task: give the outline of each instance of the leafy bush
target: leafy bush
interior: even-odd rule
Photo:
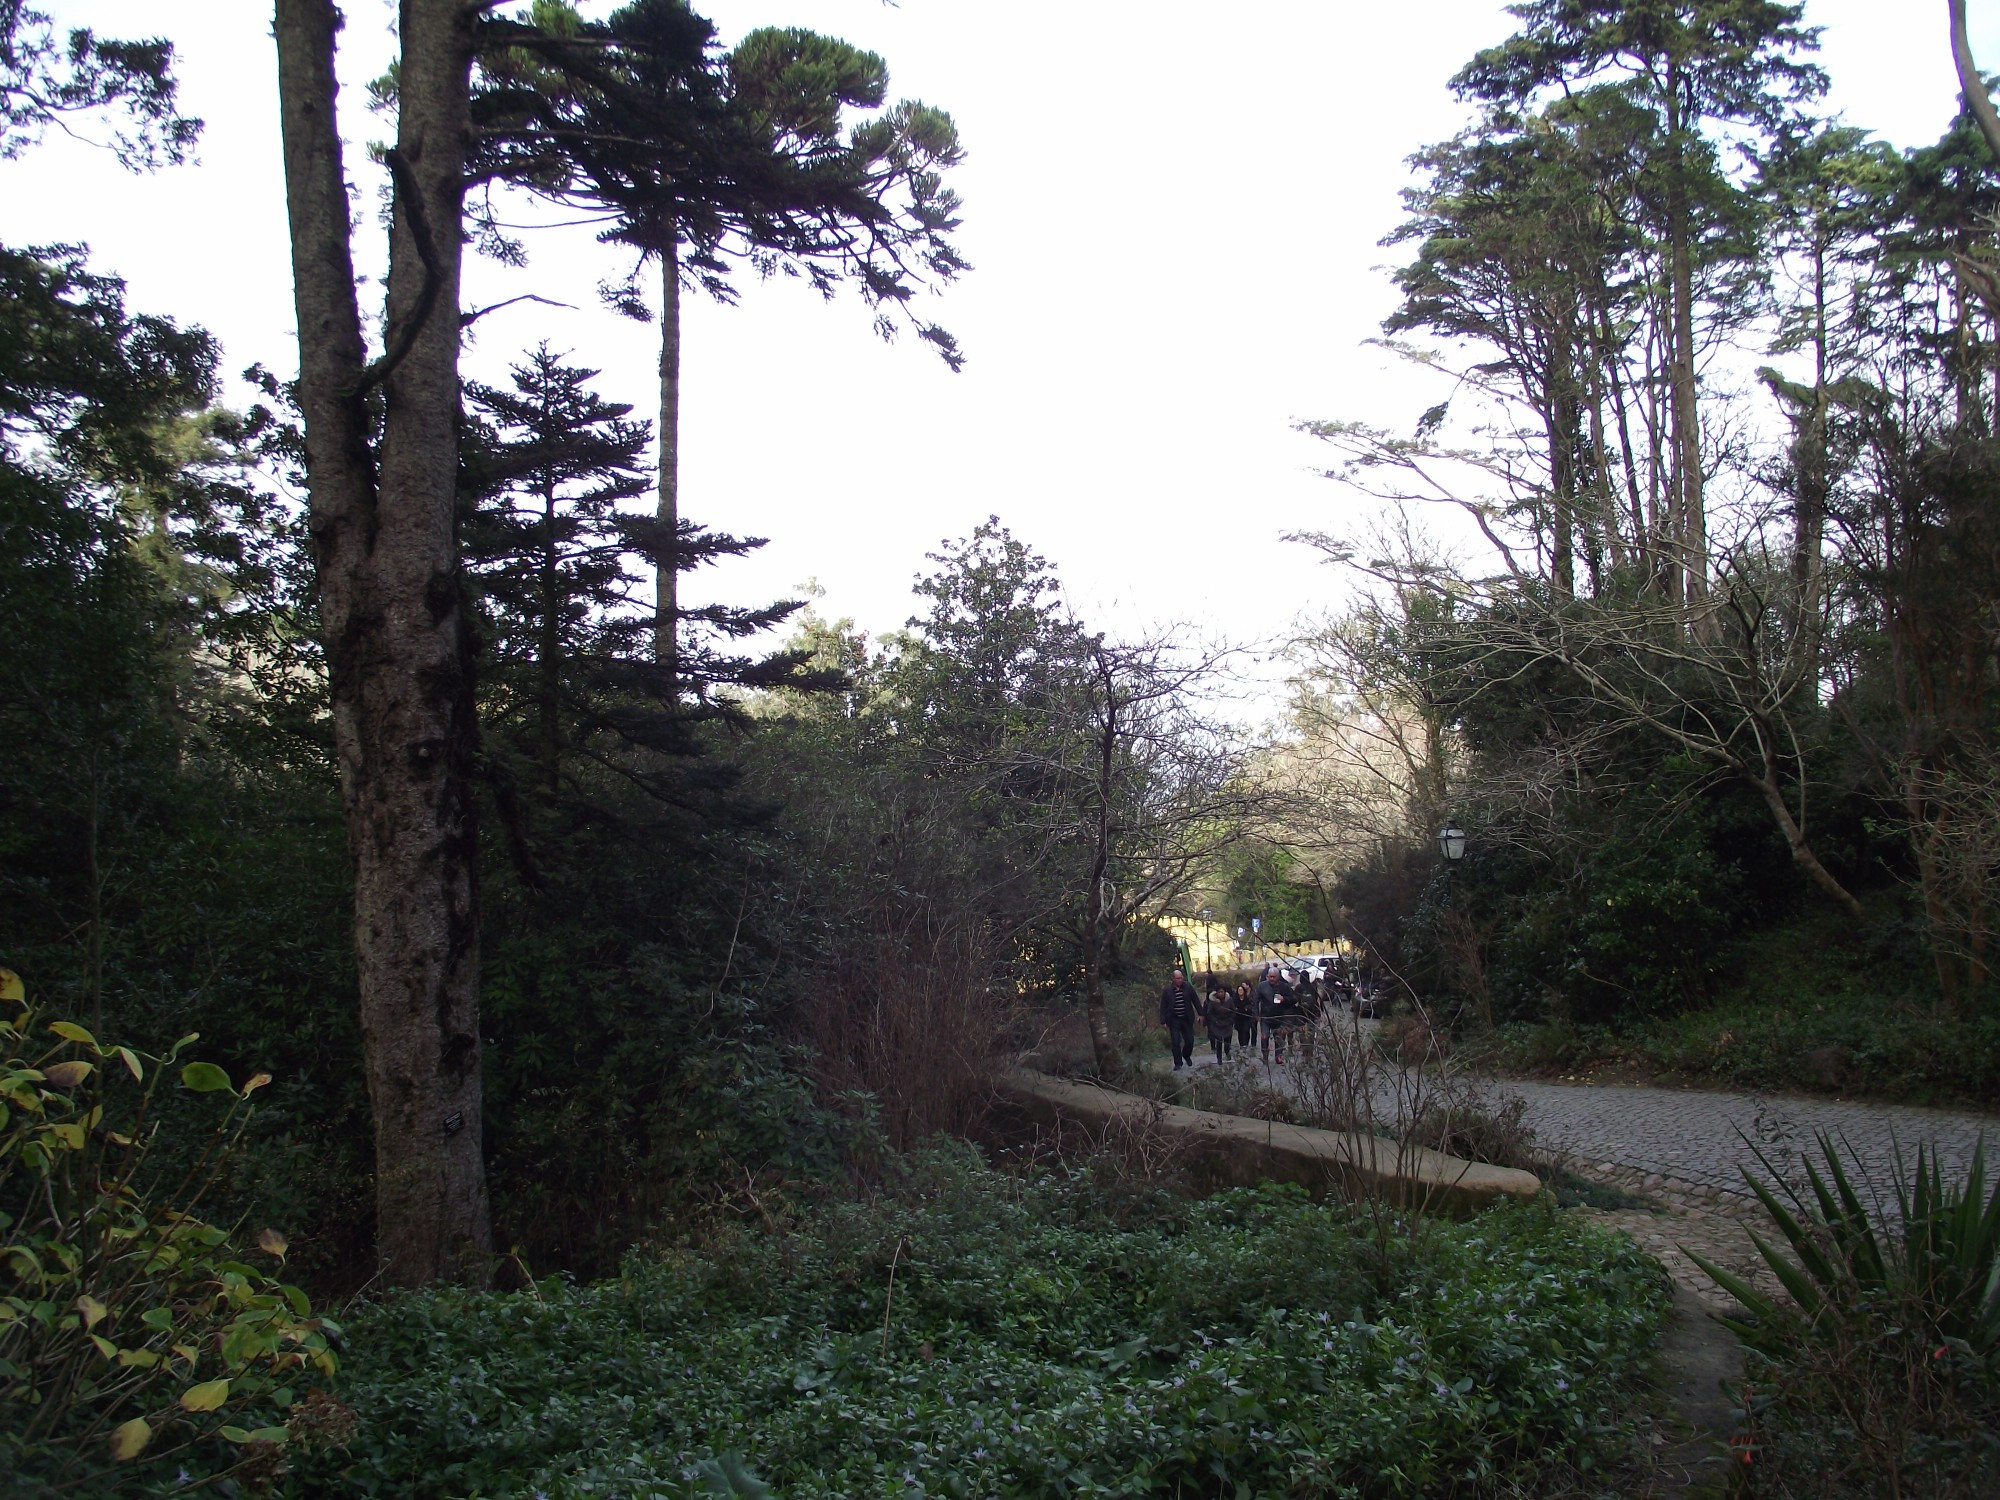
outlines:
[[[1743,1317],[1726,1320],[1752,1355],[1741,1456],[1758,1487],[1786,1493],[1804,1487],[1841,1493],[1976,1496],[2000,1491],[2000,1189],[1987,1193],[1982,1142],[1964,1182],[1947,1183],[1933,1154],[1920,1147],[1912,1177],[1898,1170],[1896,1225],[1880,1227],[1856,1191],[1831,1140],[1820,1136],[1825,1172],[1806,1162],[1811,1203],[1787,1184],[1780,1194],[1745,1171],[1745,1177],[1784,1240],[1788,1254],[1753,1235],[1762,1256],[1791,1298],[1782,1303],[1698,1256],[1690,1257],[1745,1308]]]
[[[1605,1464],[1623,1451],[1622,1388],[1646,1358],[1666,1300],[1663,1278],[1627,1244],[1532,1206],[1499,1211],[1466,1225],[1431,1224],[1384,1259],[1351,1213],[1276,1187],[1191,1202],[1161,1197],[1139,1228],[1115,1223],[1084,1176],[999,1174],[960,1149],[919,1156],[896,1191],[869,1203],[832,1203],[778,1233],[747,1234],[704,1251],[631,1258],[619,1279],[584,1288],[555,1281],[508,1295],[440,1289],[383,1302],[355,1318],[340,1392],[360,1417],[345,1459],[321,1458],[299,1476],[308,1495],[675,1496],[745,1489],[744,1466],[785,1497],[888,1495],[1208,1494],[1465,1495],[1506,1493]]]
[[[161,1134],[156,1094],[189,1036],[160,1058],[99,1043],[86,1029],[64,1020],[45,1024],[36,1012],[14,1000],[0,1028],[0,1233],[6,1292],[0,1296],[0,1464],[20,1495],[158,1493],[176,1468],[267,1476],[276,1471],[294,1434],[288,1425],[301,1380],[332,1374],[331,1325],[312,1317],[304,1294],[234,1257],[228,1233],[191,1213],[223,1164],[261,1076],[236,1089],[214,1064],[193,1061],[178,1070],[182,1089],[230,1101],[197,1164],[173,1193],[161,1194],[148,1166]],[[259,1236],[259,1250],[281,1263],[286,1241],[269,1229]]]
[[[1541,1073],[1610,1065],[1732,1088],[1835,1092],[1915,1103],[1983,1105],[2000,1094],[2000,1011],[1961,1019],[1939,1015],[1934,1005],[1896,999],[1858,984],[1851,989],[1830,984],[1804,995],[1776,988],[1738,995],[1711,1007],[1615,1029],[1562,1022],[1500,1028],[1483,1058],[1497,1066]]]

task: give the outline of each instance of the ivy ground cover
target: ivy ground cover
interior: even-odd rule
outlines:
[[[783,1497],[1141,1495],[1437,1496],[1570,1492],[1629,1452],[1630,1384],[1647,1360],[1669,1298],[1663,1277],[1630,1246],[1545,1208],[1503,1208],[1466,1223],[1390,1224],[1277,1187],[1190,1201],[1146,1190],[1109,1192],[1091,1175],[1000,1173],[962,1150],[920,1156],[893,1190],[731,1236],[696,1252],[634,1254],[619,1279],[498,1294],[440,1290],[392,1299],[353,1318],[339,1393],[359,1417],[353,1440],[292,1477],[306,1494],[641,1498],[771,1491]]]

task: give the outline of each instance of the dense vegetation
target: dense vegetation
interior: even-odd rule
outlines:
[[[1467,1027],[1538,1026],[1540,1048],[1579,1061],[1632,1051],[1695,1076],[1934,1096],[1991,1097],[1995,750],[2000,744],[2000,643],[1990,627],[2000,590],[1993,369],[2000,319],[1989,225],[1995,177],[1984,84],[1961,56],[1968,105],[1937,144],[1900,152],[1819,110],[1826,83],[1806,7],[1744,1],[1536,4],[1516,5],[1517,34],[1472,59],[1452,82],[1470,123],[1414,158],[1389,346],[1446,378],[1411,434],[1336,421],[1312,428],[1339,452],[1335,476],[1386,504],[1377,534],[1302,534],[1366,584],[1361,605],[1302,634],[1292,734],[1272,760],[1289,805],[1272,834],[1301,856],[1328,910]],[[1871,1007],[1907,1030],[1938,1023],[1958,1067],[1883,1061],[1844,1018]],[[1666,1055],[1694,1036],[1758,1040],[1710,1066]],[[1469,831],[1464,860],[1447,871],[1435,837],[1448,821]],[[1822,1043],[1845,1052],[1842,1068],[1802,1063]],[[1786,983],[1770,984],[1774,947],[1791,955]]]
[[[1379,585],[1349,616],[1305,629],[1288,731],[1257,753],[1203,701],[1223,654],[1174,631],[1119,641],[1066,608],[1053,565],[994,518],[929,557],[906,630],[876,641],[793,600],[745,609],[698,602],[693,578],[761,544],[684,516],[676,484],[679,297],[729,293],[739,263],[855,292],[892,328],[919,289],[957,276],[956,128],[939,109],[889,99],[883,60],[809,31],[760,29],[729,52],[680,0],[470,14],[458,0],[405,0],[396,68],[372,87],[396,138],[377,153],[390,247],[381,327],[363,317],[329,0],[276,0],[301,345],[297,379],[249,369],[234,404],[208,334],[138,307],[82,245],[0,246],[0,941],[6,1102],[0,1105],[0,1360],[8,1473],[47,1486],[277,1481],[322,1493],[601,1493],[780,1486],[789,1491],[1480,1493],[1567,1485],[1620,1457],[1662,1287],[1634,1253],[1540,1212],[1447,1228],[1248,1193],[1194,1204],[1072,1165],[998,1172],[927,1141],[980,1134],[996,1064],[1061,1025],[1080,1036],[1076,1066],[1115,1076],[1135,1051],[1107,998],[1164,959],[1154,917],[1209,909],[1280,939],[1348,933],[1420,1003],[1533,1065],[1572,1067],[1611,1055],[1720,1080],[1991,1098],[2000,1050],[1989,951],[1997,873],[2000,277],[1991,243],[1995,139],[1966,115],[1936,147],[1898,154],[1811,115],[1821,88],[1799,8],[1750,0],[1534,0],[1455,84],[1475,121],[1419,158],[1392,334],[1432,337],[1462,378],[1410,437],[1327,423],[1350,480],[1398,502],[1445,501],[1492,549],[1471,562],[1404,522],[1375,543],[1307,537]],[[545,343],[493,385],[460,379],[460,256],[528,257],[508,226],[522,193],[594,219],[625,262],[607,294],[661,324],[662,403],[649,421]],[[0,163],[73,114],[104,119],[135,170],[181,162],[200,130],[177,110],[171,43],[60,36],[36,10],[0,4]],[[1432,838],[1451,819],[1472,851],[1446,870]],[[1727,389],[1721,371],[1767,353],[1783,364]],[[1809,1400],[1770,1417],[1820,1432]]]
[[[880,1193],[819,1208],[774,1232],[753,1220],[695,1251],[634,1254],[618,1277],[584,1289],[556,1282],[498,1298],[437,1290],[393,1301],[353,1322],[343,1390],[363,1434],[307,1493],[702,1494],[704,1461],[725,1452],[785,1496],[1305,1493],[1364,1496],[1474,1494],[1591,1472],[1629,1457],[1625,1385],[1642,1367],[1665,1302],[1663,1279],[1643,1258],[1550,1211],[1497,1212],[1472,1225],[1382,1226],[1278,1188],[1189,1202],[1158,1189],[1034,1171],[1002,1175],[959,1153],[918,1156]]]

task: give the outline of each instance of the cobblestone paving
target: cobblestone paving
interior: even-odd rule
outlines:
[[[1753,1146],[1787,1177],[1802,1184],[1801,1159],[1819,1160],[1817,1136],[1823,1131],[1841,1145],[1847,1166],[1860,1165],[1863,1182],[1892,1206],[1896,1152],[1911,1166],[1919,1143],[1936,1149],[1949,1175],[1964,1173],[1981,1133],[1986,1137],[1990,1179],[2000,1153],[2000,1116],[1827,1099],[1704,1090],[1497,1080],[1478,1085],[1490,1099],[1522,1098],[1526,1104],[1525,1123],[1535,1131],[1538,1142],[1597,1172],[1631,1174],[1651,1188],[1666,1182],[1706,1188],[1749,1199],[1739,1166],[1764,1175]],[[1278,1088],[1288,1086],[1288,1072],[1252,1061]],[[1387,1118],[1396,1112],[1386,1093],[1376,1107]],[[1210,1065],[1208,1057],[1197,1055],[1197,1067]]]
[[[1875,1189],[1892,1197],[1897,1149],[1911,1163],[1920,1142],[1936,1149],[1949,1174],[1962,1173],[1970,1164],[1976,1141],[1985,1133],[1989,1157],[2000,1153],[2000,1119],[1963,1113],[1854,1102],[1743,1093],[1513,1081],[1501,1081],[1486,1086],[1493,1095],[1522,1097],[1538,1140],[1599,1168],[1619,1168],[1748,1197],[1738,1166],[1760,1172],[1753,1145],[1783,1174],[1794,1174],[1803,1155],[1818,1160],[1817,1135],[1823,1132],[1841,1144]]]

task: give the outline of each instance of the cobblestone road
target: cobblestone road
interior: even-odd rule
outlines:
[[[1761,1172],[1752,1145],[1790,1176],[1805,1154],[1818,1161],[1817,1134],[1823,1131],[1849,1148],[1849,1162],[1858,1161],[1868,1182],[1892,1204],[1896,1151],[1911,1165],[1919,1142],[1936,1148],[1949,1173],[1963,1173],[1982,1131],[1986,1138],[1990,1180],[2000,1154],[2000,1117],[1858,1102],[1731,1092],[1500,1080],[1478,1086],[1492,1098],[1521,1097],[1526,1103],[1525,1122],[1535,1130],[1538,1141],[1600,1171],[1617,1169],[1747,1196],[1738,1166]],[[1270,1080],[1282,1088],[1293,1082],[1273,1069]],[[1377,1104],[1384,1116],[1394,1114],[1394,1105]]]
[[[1822,1131],[1847,1147],[1878,1191],[1891,1192],[1897,1149],[1912,1164],[1919,1142],[1936,1148],[1949,1173],[1963,1173],[1983,1131],[1990,1156],[2000,1153],[2000,1120],[1970,1114],[1856,1102],[1715,1091],[1504,1081],[1485,1086],[1498,1097],[1519,1096],[1527,1102],[1526,1119],[1542,1141],[1593,1165],[1620,1167],[1747,1195],[1738,1166],[1759,1170],[1752,1145],[1789,1175],[1803,1154],[1818,1158],[1817,1137]]]

